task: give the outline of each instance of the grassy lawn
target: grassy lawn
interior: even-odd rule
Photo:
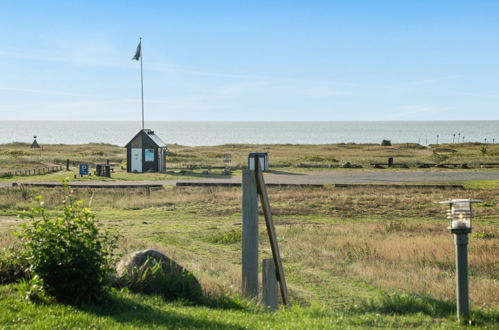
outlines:
[[[234,301],[231,307],[190,306],[181,302],[167,304],[160,298],[120,292],[114,292],[106,303],[101,305],[73,307],[53,303],[43,304],[26,304],[18,291],[18,285],[0,286],[0,308],[3,312],[0,316],[0,324],[5,328],[20,328],[43,329],[68,328],[125,329],[150,328],[192,329],[196,328],[219,329],[320,329],[328,328],[349,329],[372,327],[394,327],[398,328],[413,327],[456,327],[456,323],[445,317],[445,309],[435,308],[432,316],[425,313],[432,309],[431,304],[421,299],[413,312],[407,314],[383,313],[383,309],[389,306],[390,302],[369,306],[343,309],[314,306],[310,307],[294,307],[277,312],[271,312],[243,301]],[[490,315],[479,315],[485,320],[490,319]]]
[[[194,306],[184,302],[167,303],[160,298],[115,291],[106,305],[73,307],[52,303],[38,305],[24,301],[20,284],[0,285],[0,324],[4,327],[52,328],[85,327],[109,328],[118,327],[141,328],[167,327],[176,328],[301,328],[418,327],[456,327],[454,297],[454,243],[444,218],[445,210],[436,201],[452,198],[474,198],[483,200],[475,209],[476,219],[469,247],[470,279],[470,296],[474,322],[482,327],[495,327],[499,321],[499,254],[499,226],[497,222],[497,187],[475,182],[468,190],[349,188],[268,188],[293,307],[273,313],[238,297],[241,280],[241,188],[213,188],[169,187],[151,191],[150,195],[143,189],[78,189],[74,192],[92,209],[105,226],[116,229],[122,236],[117,253],[122,254],[145,248],[158,249],[192,271],[208,294],[225,299],[231,303]],[[16,240],[11,233],[21,222],[14,214],[35,204],[31,199],[41,193],[49,212],[53,213],[61,198],[61,191],[57,189],[23,188],[0,189],[0,248],[11,246]],[[271,257],[263,222],[260,227],[260,259]]]

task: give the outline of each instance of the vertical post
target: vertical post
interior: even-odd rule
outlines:
[[[275,264],[273,259],[263,259],[262,286],[262,296],[263,304],[273,310],[278,310],[278,304],[277,300],[278,294],[278,290],[276,272]]]
[[[70,160],[68,159],[67,158],[66,165],[66,170],[69,171],[70,171],[70,166],[69,168],[70,164]]]
[[[468,263],[467,256],[468,234],[467,232],[455,232],[456,254],[456,285],[457,307],[457,315],[459,320],[467,320],[469,317],[469,309],[468,286]]]
[[[140,55],[141,73],[141,92],[142,110],[142,129],[144,129],[144,97],[143,80],[143,55],[142,46],[141,41],[142,43],[142,38],[140,37]]]
[[[243,170],[242,185],[243,214],[242,235],[242,288],[243,294],[251,298],[258,298],[258,206],[256,180],[254,171],[247,170]]]

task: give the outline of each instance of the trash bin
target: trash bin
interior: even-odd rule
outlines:
[[[101,164],[96,164],[96,176],[104,176],[102,175],[103,173],[103,165]]]
[[[104,165],[104,176],[110,178],[111,176],[111,166],[109,165]]]

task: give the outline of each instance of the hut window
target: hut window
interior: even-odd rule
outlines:
[[[154,149],[145,149],[145,161],[148,162],[154,162],[155,160]]]

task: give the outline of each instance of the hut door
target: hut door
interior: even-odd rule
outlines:
[[[132,155],[131,160],[132,160],[131,169],[132,172],[136,172],[134,171],[141,173],[142,171],[142,149],[136,148],[132,148],[131,151]]]

